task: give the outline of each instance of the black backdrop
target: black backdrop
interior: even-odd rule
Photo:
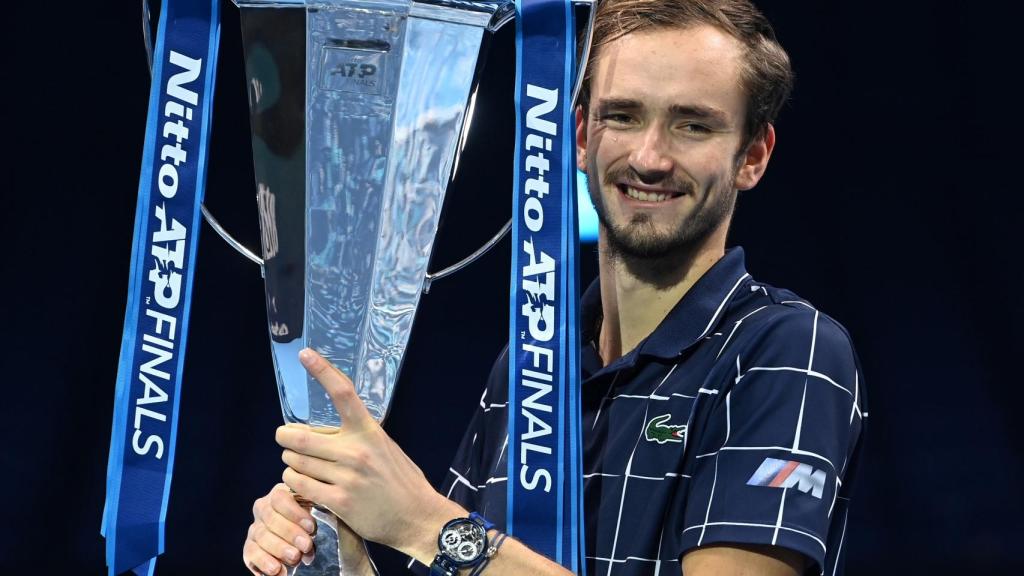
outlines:
[[[793,289],[848,326],[865,366],[871,401],[865,481],[857,489],[846,543],[849,574],[1018,573],[1024,566],[1014,540],[1024,534],[1019,479],[1024,428],[1017,414],[1021,396],[1016,365],[1024,307],[1014,300],[1024,282],[1015,249],[1021,220],[1018,109],[1019,15],[987,2],[974,9],[950,2],[761,2],[794,60],[798,88],[778,124],[779,142],[767,176],[758,188],[742,195],[730,243],[744,245],[754,277]],[[148,83],[137,2],[18,3],[4,8],[2,206],[3,416],[0,567],[35,573],[101,574],[104,548],[98,534]],[[272,434],[280,419],[267,343],[259,270],[203,228],[165,553],[157,574],[244,574],[239,558],[252,501],[277,481],[282,467]],[[504,342],[508,241],[491,255],[426,296],[387,429],[436,482],[442,477],[490,364]],[[507,133],[512,108],[508,73],[489,79],[469,149],[436,254],[436,264],[448,263],[490,235],[507,217],[511,140],[494,136]],[[258,242],[237,15],[226,1],[207,204],[250,246]],[[491,56],[496,70],[510,62],[507,43]],[[585,250],[584,274],[594,275],[593,251]],[[398,571],[396,558],[384,556],[385,574]]]

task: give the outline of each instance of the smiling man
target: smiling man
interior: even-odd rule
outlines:
[[[597,16],[592,60],[577,116],[577,163],[588,175],[591,196],[599,215],[599,278],[582,297],[582,397],[588,574],[840,574],[850,489],[860,451],[865,399],[859,365],[847,332],[839,324],[791,292],[757,282],[746,272],[742,248],[726,249],[726,239],[738,192],[753,188],[765,172],[775,144],[774,121],[792,86],[789,61],[765,18],[746,0],[605,0]],[[284,482],[297,492],[329,506],[359,535],[389,545],[437,569],[437,535],[446,523],[475,511],[501,528],[505,518],[507,352],[498,359],[443,490],[437,493],[359,404],[350,382],[314,353],[305,350],[303,361],[333,397],[346,424],[335,434],[322,434],[297,426],[282,427],[278,435],[287,465]],[[309,536],[300,526],[309,519],[283,486],[257,502],[244,557],[251,569],[274,575],[309,549]],[[563,569],[510,538],[486,564],[485,574],[564,574]]]

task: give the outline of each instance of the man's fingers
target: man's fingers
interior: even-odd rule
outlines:
[[[277,443],[284,448],[303,454],[330,461],[335,460],[334,438],[329,434],[318,432],[307,426],[290,424],[278,427],[275,436]]]
[[[306,533],[311,535],[315,533],[316,527],[316,523],[310,512],[296,501],[294,495],[285,484],[281,483],[276,485],[270,494],[270,499],[273,510],[292,523],[300,526]]]
[[[271,508],[270,510],[262,513],[259,521],[254,523],[254,527],[263,527],[282,542],[288,544],[288,547],[283,547],[273,539],[269,539],[268,543],[272,542],[274,547],[265,549],[284,559],[291,561],[296,556],[295,551],[305,554],[311,552],[313,548],[313,541],[309,531],[299,524],[287,518]]]
[[[362,429],[376,423],[357,394],[353,384],[350,379],[315,351],[309,348],[305,348],[299,352],[300,360],[309,373],[317,379],[331,398],[334,405],[341,417],[343,429]]]
[[[284,483],[297,493],[313,501],[325,506],[339,517],[344,518],[350,504],[347,495],[339,492],[338,487],[326,484],[315,479],[300,473],[289,467],[283,472],[282,477]]]
[[[243,549],[243,561],[246,567],[254,574],[261,576],[277,576],[285,570],[284,566],[273,556],[269,553],[261,548],[259,544],[251,538],[246,540]]]
[[[295,565],[306,556],[313,553],[313,540],[311,536],[315,531],[316,524],[309,512],[296,502],[294,495],[285,484],[277,484],[269,494],[257,500],[253,507],[254,522],[250,525],[243,549],[243,562],[253,574],[271,576],[287,575],[287,570],[283,565]]]
[[[261,523],[254,523],[251,528],[249,536],[259,547],[262,550],[273,557],[277,561],[282,562],[288,565],[296,565],[301,559],[303,553],[297,548],[273,532],[268,525]]]
[[[334,469],[331,462],[297,453],[291,450],[285,449],[282,454],[282,461],[288,466],[299,473],[328,484],[335,484]]]

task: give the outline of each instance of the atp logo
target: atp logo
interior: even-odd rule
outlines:
[[[357,78],[362,79],[376,75],[377,69],[375,65],[367,63],[360,63],[353,61],[336,66],[330,73],[335,74],[348,78]]]
[[[324,46],[321,55],[321,69],[319,82],[321,89],[328,90],[363,94],[380,95],[386,75],[386,53],[373,50],[328,46]]]
[[[647,425],[645,431],[645,439],[648,441],[664,444],[669,442],[680,443],[684,440],[686,433],[687,425],[681,425],[665,424],[670,418],[672,414],[665,414],[652,418]]]
[[[771,458],[766,458],[748,481],[746,485],[755,486],[763,486],[779,488],[790,488],[795,487],[803,493],[810,492],[813,497],[821,499],[826,479],[826,472],[822,470],[815,470],[811,465],[793,461],[788,461]]]

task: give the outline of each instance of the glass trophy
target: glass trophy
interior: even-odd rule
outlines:
[[[503,1],[322,0],[315,2],[276,0],[237,0],[241,16],[270,338],[284,420],[318,426],[340,426],[340,419],[328,395],[298,362],[299,349],[314,348],[350,377],[369,411],[380,420],[386,416],[424,283],[445,194],[469,118],[482,43],[488,30],[493,31],[513,17],[513,5]],[[298,566],[294,574],[338,575],[344,563],[339,551],[336,517],[314,504],[311,510],[318,522],[314,563]]]

